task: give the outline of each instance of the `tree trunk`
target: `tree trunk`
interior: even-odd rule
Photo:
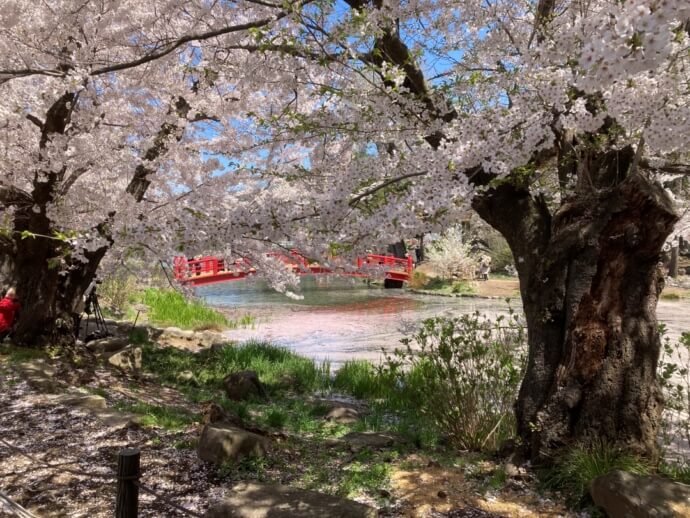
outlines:
[[[72,348],[75,339],[74,332],[75,319],[78,315],[81,297],[91,282],[95,279],[98,267],[109,247],[104,246],[94,251],[85,253],[86,262],[71,258],[74,252],[68,243],[52,238],[54,227],[43,209],[35,213],[32,207],[19,212],[15,218],[15,235],[21,236],[23,232],[29,232],[36,237],[16,238],[13,256],[10,261],[13,281],[22,305],[14,331],[14,341],[27,346],[50,346],[59,350]]]
[[[660,344],[655,307],[664,282],[659,266],[663,244],[677,219],[670,200],[659,185],[653,184],[640,174],[634,174],[612,187],[577,196],[563,203],[552,217],[543,201],[516,187],[502,186],[475,201],[475,209],[506,237],[515,255],[528,331],[529,352],[527,369],[516,405],[518,432],[533,460],[549,461],[560,448],[576,443],[589,444],[601,442],[622,447],[652,458],[657,454],[657,430],[662,400],[656,377]]]

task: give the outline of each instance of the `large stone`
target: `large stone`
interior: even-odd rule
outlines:
[[[616,470],[594,480],[591,487],[590,492],[595,504],[602,508],[610,518],[663,518],[686,517],[690,516],[690,486],[673,482],[659,477],[638,475]]]
[[[198,447],[198,455],[203,460],[219,464],[231,461],[235,461],[248,456],[264,456],[270,448],[270,440],[262,436],[222,422],[206,424],[202,432]]]
[[[266,397],[266,392],[258,377],[257,373],[253,371],[248,370],[235,372],[230,374],[224,378],[223,383],[226,393],[229,399],[237,401],[245,400],[254,397]]]
[[[113,354],[108,357],[108,363],[123,370],[136,371],[140,370],[142,366],[142,349],[139,347],[133,346],[129,346]]]
[[[324,417],[325,420],[342,424],[351,424],[358,421],[360,417],[360,414],[358,410],[351,406],[337,405],[328,410]]]
[[[365,449],[380,449],[390,447],[401,440],[397,435],[391,433],[381,432],[352,432],[341,437],[340,441],[345,443],[354,451]]]
[[[101,421],[106,429],[110,432],[114,432],[126,429],[136,429],[140,427],[141,417],[136,415],[124,413],[110,409],[95,412],[96,417]]]
[[[170,327],[164,329],[156,338],[157,343],[167,346],[171,346],[188,350],[194,352],[198,352],[200,348],[208,347],[215,343],[221,342],[225,339],[222,334],[207,330],[197,332],[189,330],[184,330],[174,327]]]
[[[90,341],[85,344],[87,348],[95,353],[100,354],[116,352],[122,349],[128,345],[128,339],[124,337],[110,336],[112,337],[107,337]]]
[[[105,397],[93,394],[81,395],[66,394],[60,398],[60,402],[66,405],[73,406],[88,410],[105,410],[107,406]]]
[[[317,492],[297,489],[281,485],[253,483],[240,483],[232,488],[228,497],[218,504],[211,507],[204,516],[208,518],[296,518],[374,518],[378,516],[377,510],[364,504],[341,498]]]

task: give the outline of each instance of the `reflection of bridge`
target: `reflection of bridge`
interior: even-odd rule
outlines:
[[[395,288],[402,287],[403,282],[408,281],[414,268],[412,257],[400,258],[389,255],[380,255],[370,254],[365,257],[357,259],[356,270],[347,272],[343,267],[332,269],[310,261],[293,249],[288,255],[277,253],[268,254],[283,263],[294,272],[300,275],[317,274],[334,274],[355,277],[370,277],[371,273],[366,270],[371,267],[382,267],[385,271],[385,286]],[[178,281],[196,286],[212,284],[222,282],[240,280],[256,274],[256,270],[247,259],[240,259],[230,262],[211,256],[207,256],[196,259],[188,259],[184,257],[175,257],[173,265],[174,276]]]

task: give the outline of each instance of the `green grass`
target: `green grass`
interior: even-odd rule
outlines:
[[[270,428],[282,429],[285,425],[288,419],[287,413],[283,410],[279,408],[270,408],[265,414],[266,422]]]
[[[684,463],[685,464],[669,463],[662,463],[659,467],[658,474],[662,476],[673,480],[679,482],[690,485],[690,464]]]
[[[256,371],[261,381],[266,387],[269,394],[285,391],[301,393],[314,391],[325,388],[330,384],[329,365],[317,366],[312,360],[296,355],[287,349],[264,342],[251,341],[238,346],[229,345],[220,349],[203,351],[195,354],[173,348],[162,348],[150,345],[143,348],[143,369],[156,374],[166,383],[181,387],[187,393],[195,391],[216,390],[221,388],[223,378],[232,372],[246,370]],[[193,372],[200,387],[196,388],[193,383],[180,382],[176,375],[186,370]],[[194,398],[199,402],[203,399]]]
[[[652,471],[649,465],[637,457],[627,452],[603,445],[591,448],[574,447],[557,459],[552,467],[542,473],[540,477],[545,488],[562,492],[570,504],[582,506],[589,502],[589,489],[593,480],[614,470],[620,470],[638,474],[648,474]]]
[[[219,329],[232,327],[231,322],[224,316],[201,302],[187,299],[177,291],[151,288],[144,290],[141,301],[149,307],[148,318],[152,323],[178,327],[184,329]]]
[[[391,467],[390,463],[382,462],[372,459],[364,457],[349,464],[343,470],[342,477],[338,485],[337,493],[341,496],[346,497],[353,497],[363,492],[372,495],[376,495],[390,484]]]
[[[44,359],[49,357],[46,351],[42,349],[27,348],[10,345],[0,345],[0,358],[4,358],[10,363],[22,363],[38,359]]]
[[[198,416],[182,409],[148,404],[143,402],[129,403],[120,402],[115,405],[116,409],[122,412],[127,412],[142,416],[140,422],[142,426],[155,427],[159,427],[168,430],[180,430],[199,420]]]
[[[359,399],[374,399],[384,397],[389,391],[389,386],[386,379],[382,377],[375,367],[371,362],[364,360],[351,360],[344,363],[342,367],[337,371],[333,380],[333,385],[335,389],[348,393]]]

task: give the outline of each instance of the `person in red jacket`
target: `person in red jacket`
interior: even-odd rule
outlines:
[[[16,292],[14,288],[9,288],[6,293],[5,297],[0,300],[0,342],[11,332],[15,317],[21,306],[16,295]]]

